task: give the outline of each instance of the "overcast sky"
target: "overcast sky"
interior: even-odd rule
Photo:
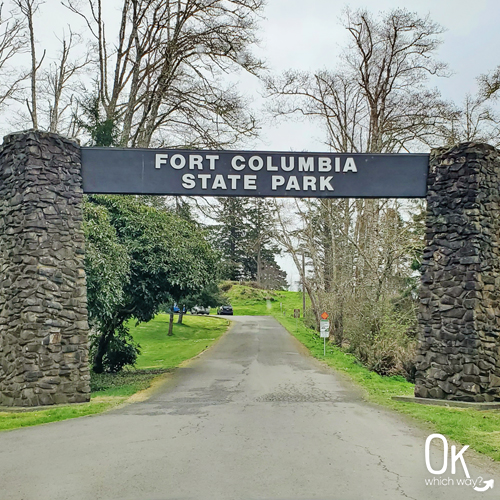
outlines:
[[[417,12],[423,16],[429,14],[431,19],[447,29],[443,36],[443,42],[437,55],[438,60],[448,63],[453,75],[446,79],[437,79],[431,83],[439,88],[445,98],[460,102],[467,93],[476,93],[476,76],[490,71],[500,64],[500,0],[429,0],[409,1],[384,0],[370,1],[350,0],[349,5],[351,9],[366,7],[374,13],[400,7]],[[270,70],[279,72],[290,68],[315,71],[324,68],[334,68],[342,47],[347,40],[347,35],[339,20],[346,3],[329,0],[269,0],[264,14],[266,19],[262,21],[261,44],[257,53],[265,59]],[[311,123],[290,121],[277,125],[268,122],[263,128],[261,140],[254,145],[258,150],[295,150],[324,151],[325,147],[323,143],[324,135],[322,128]],[[298,274],[290,258],[285,257],[277,260],[287,272],[289,281],[295,290]],[[242,89],[251,96],[259,84],[251,78],[241,75]]]
[[[467,92],[474,93],[476,89],[476,77],[493,69],[500,64],[500,0],[424,0],[414,1],[380,0],[352,0],[348,3],[351,9],[366,8],[375,13],[400,7],[417,12],[423,16],[427,15],[447,29],[443,36],[443,43],[438,53],[438,59],[449,64],[454,76],[446,79],[437,79],[433,82],[447,99],[461,101]],[[265,59],[270,70],[279,72],[288,69],[315,70],[325,68],[334,68],[342,47],[347,40],[346,30],[341,26],[339,20],[346,3],[329,0],[268,0],[261,31],[261,43],[257,53]],[[324,150],[322,129],[311,124],[289,122],[278,125],[272,123],[264,127],[262,138],[256,145],[257,149],[280,150]],[[241,79],[243,91],[250,93],[259,86],[252,78],[242,75]]]
[[[435,79],[432,83],[439,88],[445,98],[460,102],[467,93],[476,93],[476,77],[492,70],[500,63],[500,0],[420,0],[416,1],[398,0],[350,0],[349,5],[350,9],[365,8],[375,13],[400,7],[416,12],[423,16],[429,14],[431,19],[446,28],[437,58],[448,64],[454,75],[446,79]],[[288,69],[314,70],[327,68],[334,69],[340,52],[348,39],[346,31],[340,24],[340,17],[347,2],[331,0],[267,0],[260,32],[261,44],[255,51],[266,63],[270,71],[279,72]],[[252,149],[284,151],[294,150],[325,151],[324,132],[319,124],[289,120],[285,123],[277,124],[266,121],[263,126],[261,139],[252,144]],[[47,0],[36,22],[39,42],[50,49],[49,34],[60,35],[60,30],[69,23],[78,30],[78,18],[60,7],[60,0]],[[261,87],[257,79],[242,73],[239,78],[241,89],[257,109],[263,104],[258,94]],[[119,0],[105,0],[104,5],[110,16],[107,20],[119,19]],[[280,259],[280,264],[288,272],[291,284],[299,278],[290,259]]]

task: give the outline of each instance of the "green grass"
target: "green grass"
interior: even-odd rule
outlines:
[[[150,322],[139,325],[132,330],[133,337],[141,345],[141,354],[136,365],[136,369],[170,369],[195,356],[211,345],[226,331],[229,324],[227,320],[213,317],[185,315],[182,325],[174,324],[174,334],[171,338],[167,336],[169,315],[161,314]]]
[[[232,306],[235,315],[276,315],[285,313],[285,315],[292,315],[295,308],[300,309],[302,314],[302,292],[291,292],[269,291],[242,285],[235,285],[226,293]],[[310,302],[306,297],[306,307],[310,307]]]
[[[500,462],[500,411],[491,410],[486,411],[425,405],[415,403],[394,401],[392,396],[413,396],[414,385],[400,376],[388,377],[381,376],[365,368],[353,355],[349,354],[328,343],[325,357],[323,353],[323,341],[309,329],[305,327],[302,320],[298,320],[298,327],[296,327],[295,319],[288,314],[274,314],[280,323],[305,346],[313,356],[323,361],[335,370],[343,373],[363,389],[367,400],[390,408],[415,419],[418,423],[426,425],[429,431],[440,433],[463,445],[468,445],[473,449]]]
[[[60,407],[47,410],[28,412],[0,412],[0,431],[8,430],[64,420],[93,414],[102,412],[115,406],[109,401],[103,401],[93,402],[86,404]]]
[[[18,411],[0,412],[0,431],[30,426],[100,413],[113,408],[123,403],[131,396],[151,386],[154,381],[165,373],[173,370],[183,362],[197,355],[215,342],[227,329],[229,322],[224,319],[208,317],[184,316],[184,325],[174,324],[174,336],[168,337],[168,315],[160,314],[150,322],[136,326],[131,322],[131,333],[141,346],[141,352],[134,370],[125,370],[118,374],[92,374],[91,385],[91,401],[85,404],[71,405],[26,412]]]

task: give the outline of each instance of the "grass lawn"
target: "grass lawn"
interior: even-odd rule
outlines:
[[[174,324],[174,335],[168,338],[168,315],[160,314],[150,322],[136,326],[131,322],[131,333],[141,346],[141,352],[134,370],[126,370],[118,374],[92,374],[90,403],[55,407],[29,412],[16,411],[0,412],[0,431],[13,429],[99,413],[120,405],[139,391],[145,390],[165,373],[171,371],[185,361],[197,355],[214,343],[227,329],[229,324],[228,320],[210,317],[184,316],[183,325]]]
[[[443,434],[463,445],[468,445],[472,448],[498,461],[500,460],[500,411],[494,410],[482,411],[471,409],[440,407],[393,401],[391,396],[406,395],[413,395],[414,385],[401,377],[383,377],[367,369],[357,361],[355,357],[331,345],[327,345],[326,356],[323,355],[323,341],[309,329],[305,327],[302,318],[296,322],[293,316],[293,308],[300,308],[302,314],[302,294],[298,292],[269,292],[235,284],[228,293],[235,314],[256,315],[272,315],[293,335],[306,346],[312,355],[328,364],[332,368],[343,373],[364,389],[367,400],[387,407],[414,418],[420,423],[426,424],[430,430]],[[275,300],[265,300],[270,298]]]
[[[161,314],[148,323],[140,324],[132,330],[134,338],[141,346],[141,354],[136,365],[136,369],[172,369],[184,361],[195,356],[210,346],[226,331],[229,324],[227,320],[214,317],[185,315],[181,325],[174,323],[174,334],[171,338],[167,336],[169,316],[165,314]]]
[[[258,289],[249,286],[235,285],[226,293],[232,306],[235,315],[276,315],[285,313],[285,315],[293,315],[294,308],[300,309],[302,314],[302,292],[288,292],[270,291]],[[310,307],[310,301],[306,296],[306,307]]]

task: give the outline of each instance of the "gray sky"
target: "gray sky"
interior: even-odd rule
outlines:
[[[446,79],[433,79],[432,84],[439,88],[445,98],[460,102],[466,94],[476,92],[476,77],[493,69],[500,64],[500,0],[421,0],[417,1],[399,0],[352,0],[348,3],[351,9],[366,8],[374,13],[400,7],[416,12],[423,16],[429,14],[431,19],[446,28],[437,58],[448,64],[454,76]],[[287,69],[315,70],[335,67],[341,48],[348,39],[345,29],[340,25],[340,16],[347,2],[331,0],[268,0],[260,30],[261,44],[255,52],[265,60],[270,71],[278,73]],[[288,120],[279,124],[264,121],[261,139],[250,145],[253,149],[282,151],[295,150],[322,151],[326,148],[323,143],[324,133],[320,125],[316,123]],[[56,38],[69,22],[78,32],[79,19],[60,6],[59,0],[46,0],[36,24],[40,46],[49,48],[48,58],[51,59],[51,48],[55,46]],[[263,105],[258,93],[261,87],[257,79],[249,75],[241,74],[238,79],[241,89],[257,109]],[[106,0],[104,4],[110,24],[119,19],[118,0]],[[289,281],[294,282],[299,277],[290,258],[283,258],[278,261],[289,274]]]
[[[348,5],[353,9],[364,7],[375,13],[400,7],[417,12],[423,16],[429,14],[431,19],[446,28],[437,58],[448,64],[453,74],[450,78],[436,78],[432,82],[442,93],[445,98],[460,102],[467,93],[476,93],[476,76],[490,71],[500,64],[500,0],[421,0],[417,1],[387,0],[351,0]],[[342,47],[347,40],[347,35],[339,20],[346,3],[327,0],[269,0],[265,12],[266,19],[262,23],[261,42],[258,54],[267,61],[268,66],[274,73],[289,69],[313,70],[325,68],[334,68]],[[322,141],[324,136],[321,126],[310,122],[289,121],[279,124],[268,123],[263,127],[261,140],[254,145],[258,150],[298,150],[321,151],[326,149]],[[290,257],[277,258],[281,266],[287,271],[289,282],[294,290],[298,274]],[[243,90],[250,95],[258,88],[258,83],[250,77],[242,75],[241,80]],[[260,105],[257,97],[255,104]]]
[[[476,77],[493,69],[500,64],[500,0],[421,0],[417,1],[389,0],[351,0],[348,5],[353,9],[364,7],[375,13],[400,7],[417,12],[423,16],[429,14],[431,19],[447,29],[443,36],[443,43],[438,53],[438,59],[449,64],[453,76],[447,79],[437,78],[431,83],[439,88],[445,98],[460,102],[467,92],[474,93],[476,89]],[[346,3],[329,0],[269,0],[265,12],[266,19],[262,22],[261,41],[258,54],[267,61],[270,70],[278,72],[288,69],[312,70],[326,68],[334,68],[342,47],[348,38],[339,20]],[[262,139],[255,145],[258,149],[281,150],[324,150],[322,128],[309,123],[288,122],[279,125],[269,124],[263,128]],[[250,94],[259,84],[251,78],[241,75],[242,90]]]

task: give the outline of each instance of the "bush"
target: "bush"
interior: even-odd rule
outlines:
[[[127,365],[133,366],[135,363],[140,352],[140,345],[135,342],[129,332],[125,327],[123,327],[117,331],[109,343],[108,348],[103,358],[103,365],[105,373],[118,373]],[[92,360],[97,349],[97,344],[99,340],[99,335],[93,337],[90,354]]]
[[[228,281],[224,281],[219,287],[222,292],[228,292],[233,286],[234,282]]]
[[[110,373],[116,373],[122,370],[123,367],[127,365],[134,365],[140,352],[139,345],[132,341],[132,337],[128,335],[129,338],[115,337],[111,340],[108,350],[103,359],[105,370]]]
[[[416,316],[411,308],[404,309],[395,307],[389,299],[368,306],[361,310],[351,311],[345,317],[345,337],[351,352],[369,369],[381,375],[389,376],[400,375],[411,381],[414,377],[414,360],[416,344],[415,331]]]
[[[414,343],[401,343],[401,339],[387,335],[377,338],[369,348],[365,347],[359,350],[363,355],[363,363],[371,370],[383,376],[389,376],[400,375],[404,377],[408,380],[414,379],[414,365],[413,361],[415,354],[415,347]]]

